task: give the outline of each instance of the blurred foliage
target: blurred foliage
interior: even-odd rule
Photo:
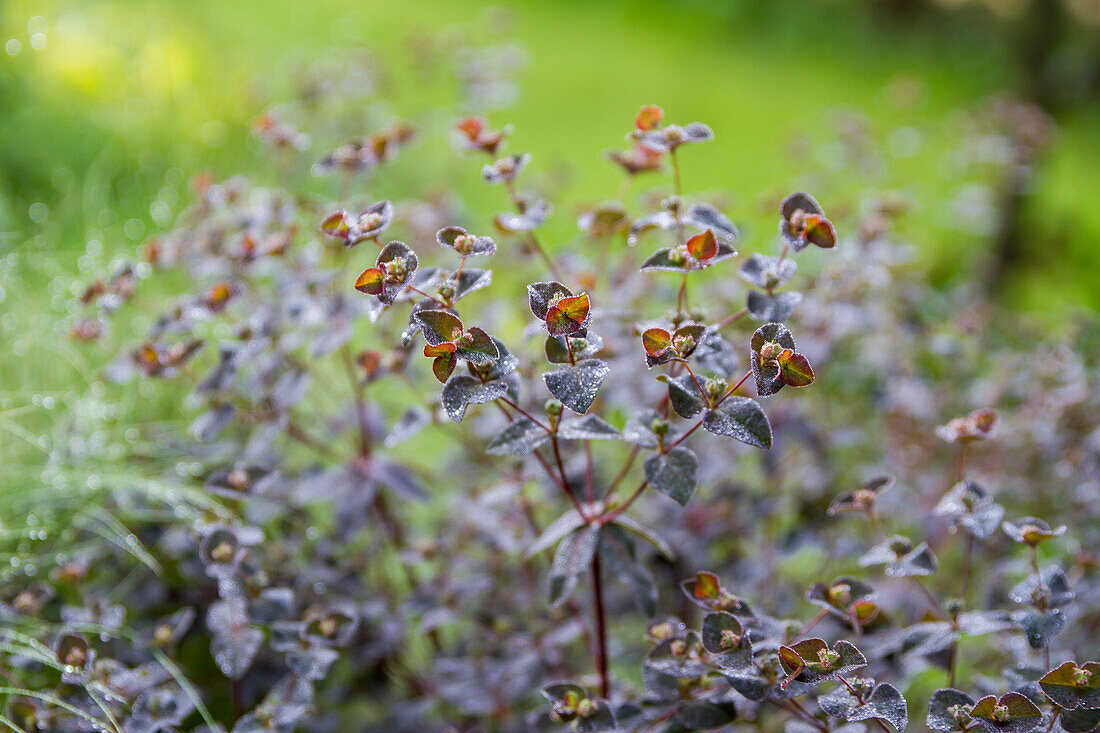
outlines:
[[[950,10],[917,2],[680,3],[614,2],[592,7],[570,2],[537,2],[498,10],[471,0],[406,3],[398,13],[384,2],[332,2],[319,9],[283,1],[264,3],[154,2],[8,2],[0,19],[0,176],[0,227],[6,243],[46,253],[74,253],[94,239],[111,252],[131,250],[144,236],[167,225],[181,204],[178,185],[206,167],[220,176],[257,169],[247,143],[246,124],[295,82],[288,72],[297,57],[352,53],[363,47],[399,64],[388,83],[398,117],[428,107],[453,80],[422,79],[401,58],[443,28],[458,24],[450,33],[519,45],[528,55],[521,102],[508,116],[518,129],[517,144],[556,165],[553,183],[578,204],[606,190],[616,175],[593,150],[571,157],[576,130],[611,147],[619,140],[617,110],[660,99],[671,112],[715,121],[715,132],[742,141],[732,156],[707,160],[699,174],[704,187],[750,192],[795,175],[807,143],[822,157],[839,151],[824,147],[837,128],[858,124],[880,134],[901,127],[885,152],[889,165],[863,169],[860,176],[804,182],[838,196],[870,187],[899,190],[926,204],[960,196],[966,184],[944,158],[960,135],[952,112],[1000,88],[1022,86],[1021,56],[1012,32],[1027,18],[1003,18],[976,6]],[[1077,304],[1098,305],[1100,296],[1091,279],[1078,274],[1094,254],[1099,228],[1088,214],[1088,173],[1100,160],[1099,112],[1094,103],[1079,103],[1058,115],[1061,129],[1023,216],[1028,247],[1005,296],[1012,304],[1049,313],[1065,313]],[[987,237],[926,217],[907,232],[921,246],[940,281],[975,267]],[[760,222],[759,207],[743,199],[735,207]],[[1062,66],[1089,55],[1072,43]],[[1042,258],[1055,241],[1063,256]],[[572,227],[557,226],[558,240]]]

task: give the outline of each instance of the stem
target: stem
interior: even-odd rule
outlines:
[[[676,154],[676,148],[672,147],[669,151],[670,160],[673,178],[674,190],[677,201],[676,200],[675,216],[677,231],[677,246],[682,245],[685,241],[684,237],[683,224],[681,216],[680,207],[682,203],[682,190],[680,172],[678,161]]]
[[[551,441],[552,450],[561,480],[560,484],[562,488],[572,501],[576,510],[580,516],[586,523],[590,520],[583,506],[570,488],[566,474],[560,451],[559,442],[556,434],[551,434]]]
[[[590,504],[594,502],[595,498],[594,469],[594,463],[591,445],[591,441],[585,441],[584,444],[586,467],[585,468],[585,483],[586,501]]]
[[[721,329],[735,322],[747,314],[747,308],[744,308],[725,318],[716,325],[716,329]]]
[[[965,470],[965,466],[967,458],[967,454],[969,445],[968,443],[963,443],[959,455],[957,470],[957,481],[960,482],[964,480]]]
[[[561,281],[564,279],[553,260],[533,232],[528,232],[528,237],[531,244],[541,257],[556,280]],[[504,183],[505,188],[510,200],[518,213],[523,214],[524,209],[518,195],[513,182],[507,179]]]
[[[502,396],[497,399],[509,406],[541,428],[549,434],[556,432],[540,421],[511,400],[509,398]]]
[[[613,494],[617,487],[629,472],[640,450],[639,446],[635,445],[632,449],[620,470],[610,484],[604,498],[608,498]]]
[[[591,568],[592,574],[593,590],[596,619],[597,642],[596,649],[596,664],[600,677],[600,688],[601,696],[605,699],[609,698],[610,682],[607,657],[606,617],[603,599],[601,568],[598,553],[593,559]]]
[[[827,609],[821,609],[811,620],[800,629],[794,637],[794,639],[798,639],[802,637],[812,629],[821,621],[828,616],[829,612]]]
[[[704,395],[706,394],[701,385],[697,377],[686,361],[683,363],[686,370],[688,372],[700,394]]]
[[[801,719],[824,733],[828,730],[825,724],[814,717],[796,700],[792,698],[786,701],[786,705],[779,705],[796,717]]]
[[[369,455],[371,448],[370,430],[367,421],[362,383],[359,380],[356,372],[354,360],[349,347],[345,344],[342,350],[345,367],[352,390],[360,436],[360,454],[364,456]]]
[[[627,499],[624,503],[610,512],[605,514],[597,519],[601,526],[609,523],[626,511],[629,507],[642,493],[648,484],[648,479],[644,479],[638,487]]]
[[[975,541],[973,535],[968,535],[964,555],[964,561],[962,583],[960,597],[965,607],[969,591],[969,588]]]
[[[677,318],[679,319],[683,312],[683,304],[686,295],[687,279],[688,273],[684,272],[678,294],[677,301]]]
[[[917,576],[909,576],[913,583],[923,594],[934,612],[943,619],[947,619],[948,617],[942,605],[939,601],[918,578]]]
[[[752,374],[751,368],[747,373],[714,404],[716,408],[729,397],[737,391]],[[665,451],[666,453],[673,448],[677,446],[704,424],[702,418],[685,433],[672,443],[668,445]]]
[[[411,285],[406,284],[406,289],[417,293],[426,298],[427,298],[443,308],[447,308],[446,304],[437,298],[426,293]]]

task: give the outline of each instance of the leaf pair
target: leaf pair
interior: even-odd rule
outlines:
[[[802,192],[795,192],[784,198],[780,205],[780,233],[795,251],[800,251],[810,244],[826,249],[835,247],[837,239],[834,226],[824,215],[819,203],[809,194]]]
[[[710,204],[702,202],[693,203],[684,211],[678,199],[670,199],[662,202],[665,208],[661,210],[635,220],[628,233],[627,244],[632,247],[638,244],[639,238],[650,229],[673,230],[681,226],[694,228],[700,232],[710,230],[721,244],[731,245],[738,237],[739,233],[733,222],[724,214]]]
[[[684,243],[674,248],[659,249],[640,266],[641,271],[666,271],[683,272],[703,269],[736,255],[736,251],[730,244],[718,240],[713,230],[708,228],[701,233],[691,237]]]
[[[813,370],[807,358],[795,350],[795,343],[792,335],[787,327],[780,323],[769,323],[759,328],[753,335],[750,342],[750,359],[758,394],[762,397],[773,395],[784,386],[802,387],[811,384],[815,378]]]
[[[457,359],[462,358],[475,365],[487,365],[498,359],[500,355],[496,345],[491,337],[482,329],[478,327],[464,328],[460,319],[450,311],[436,310],[422,310],[413,315],[427,342],[423,352],[426,357],[433,357],[433,373],[440,382],[446,382],[456,366]]]
[[[469,374],[454,374],[446,381],[441,392],[441,403],[449,418],[454,422],[462,422],[468,405],[488,403],[505,396],[518,400],[519,380],[516,370],[518,366],[518,359],[510,353],[505,345],[497,339],[491,339],[499,356],[489,363],[477,363],[467,360]]]
[[[520,155],[508,155],[490,164],[485,165],[482,170],[482,176],[484,181],[491,184],[509,182],[513,181],[522,171],[530,161],[530,154],[525,153]]]
[[[439,230],[436,235],[437,242],[442,246],[453,250],[463,257],[495,254],[496,244],[492,238],[485,236],[474,236],[461,227],[455,226],[448,226]]]
[[[500,130],[489,129],[487,121],[483,118],[476,116],[469,116],[456,123],[454,127],[464,147],[468,149],[484,152],[490,155],[495,155],[502,144],[511,131],[509,125]]]
[[[343,241],[346,247],[352,247],[366,240],[375,240],[390,226],[394,217],[393,206],[387,199],[371,205],[358,216],[353,216],[342,210],[330,214],[321,222],[321,232],[327,236]]]
[[[867,659],[854,645],[844,640],[837,641],[831,650],[825,641],[819,638],[810,638],[789,646],[780,646],[779,651],[779,658],[788,675],[785,684],[795,680],[809,684],[815,684],[846,675],[867,665]]]
[[[673,124],[660,128],[656,127],[657,121],[653,121],[654,127],[645,131],[636,130],[635,134],[640,141],[647,146],[660,151],[671,151],[685,144],[694,144],[713,140],[714,134],[710,127],[700,122],[695,122],[682,126]],[[649,123],[652,119],[652,115],[643,121]]]
[[[693,353],[701,342],[706,330],[705,325],[694,323],[688,323],[672,331],[658,327],[646,329],[641,336],[643,347],[646,353],[646,362],[648,367],[664,364],[674,360],[684,361]]]
[[[528,285],[529,302],[532,313],[545,323],[548,333],[552,336],[585,336],[591,315],[589,297],[586,292],[576,296],[565,286],[560,283],[552,282],[539,282]]]
[[[389,305],[404,291],[406,283],[416,270],[419,262],[415,252],[401,242],[393,241],[386,245],[378,255],[375,266],[362,272],[355,282],[354,288],[360,292],[377,297],[380,302]]]

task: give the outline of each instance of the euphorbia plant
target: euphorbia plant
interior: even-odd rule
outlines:
[[[649,105],[638,112],[619,162],[625,182],[613,199],[584,205],[573,246],[546,231],[556,209],[531,180],[542,159],[506,151],[510,127],[467,116],[453,126],[462,153],[480,156],[504,210],[482,214],[459,206],[462,192],[410,202],[384,174],[398,149],[414,142],[403,125],[387,125],[324,156],[315,172],[344,174],[338,201],[320,203],[234,182],[198,185],[199,200],[177,231],[146,248],[149,266],[121,267],[77,296],[75,339],[110,339],[109,315],[152,293],[148,270],[184,266],[195,286],[158,314],[136,348],[121,348],[109,376],[140,379],[141,395],[185,384],[199,413],[185,441],[166,428],[132,440],[166,496],[190,499],[165,506],[124,493],[112,510],[139,519],[133,535],[117,534],[112,515],[96,513],[73,524],[83,540],[106,534],[140,558],[140,566],[115,574],[112,550],[69,548],[37,567],[8,573],[0,613],[20,626],[3,637],[12,675],[31,681],[0,714],[28,730],[346,730],[666,730],[856,731],[924,724],[932,730],[1095,730],[1100,721],[1093,660],[1096,559],[1058,521],[1095,515],[1087,480],[1066,508],[1019,479],[1087,464],[1092,398],[1082,364],[1046,347],[1029,359],[943,346],[935,297],[894,271],[881,219],[842,238],[815,198],[801,191],[767,201],[768,235],[744,241],[719,198],[696,196],[681,187],[697,142],[720,148],[705,124],[667,125],[663,111]],[[260,131],[284,155],[295,155],[290,132],[265,123]],[[1012,409],[1002,424],[991,409],[932,426],[985,401]],[[1008,384],[964,391],[966,369],[975,380],[1009,372]],[[68,441],[72,452],[99,450],[95,433]],[[1022,443],[1018,404],[1032,411]],[[657,189],[640,195],[629,188],[648,178]]]

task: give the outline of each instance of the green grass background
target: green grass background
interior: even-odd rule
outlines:
[[[575,241],[574,216],[579,205],[614,196],[621,176],[599,153],[620,144],[638,105],[658,102],[673,121],[706,121],[718,140],[683,155],[685,186],[692,191],[729,190],[729,212],[756,248],[774,234],[774,214],[761,202],[798,184],[819,193],[827,205],[869,190],[902,192],[918,204],[903,226],[935,282],[977,275],[988,242],[961,224],[950,203],[982,176],[961,172],[951,162],[961,143],[959,110],[1015,82],[1020,67],[1010,44],[979,15],[964,13],[947,25],[937,18],[888,23],[856,3],[829,1],[776,3],[537,0],[505,4],[503,13],[475,0],[334,0],[306,3],[287,0],[84,0],[9,0],[0,7],[0,418],[8,462],[52,423],[44,399],[60,409],[93,380],[103,355],[63,339],[79,284],[166,227],[188,203],[188,180],[201,169],[273,180],[272,165],[247,135],[249,121],[286,95],[294,62],[367,48],[389,65],[387,114],[413,119],[431,132],[377,184],[379,196],[408,196],[425,179],[455,186],[485,219],[504,205],[500,191],[479,185],[475,165],[457,162],[443,131],[454,117],[434,110],[454,102],[454,80],[414,75],[408,61],[411,34],[454,29],[478,44],[516,42],[528,55],[517,105],[491,115],[492,123],[515,125],[510,150],[533,152],[532,180],[553,193],[559,206],[545,238],[551,248],[569,248]],[[1065,112],[1027,213],[1027,258],[1000,299],[1004,307],[1055,321],[1075,313],[1094,313],[1100,304],[1095,265],[1100,246],[1100,226],[1093,201],[1100,161],[1100,101]],[[882,144],[884,170],[863,172],[826,166],[837,121],[845,112],[858,115]],[[893,104],[889,90],[900,80],[916,81],[924,93],[912,108]],[[901,126],[916,131],[921,143],[912,155],[892,154],[891,133]],[[379,116],[354,110],[338,131],[349,136],[369,131]],[[332,195],[331,180],[311,182],[313,191]],[[321,157],[326,141],[315,138],[310,159]],[[791,155],[797,140],[808,153]]]

